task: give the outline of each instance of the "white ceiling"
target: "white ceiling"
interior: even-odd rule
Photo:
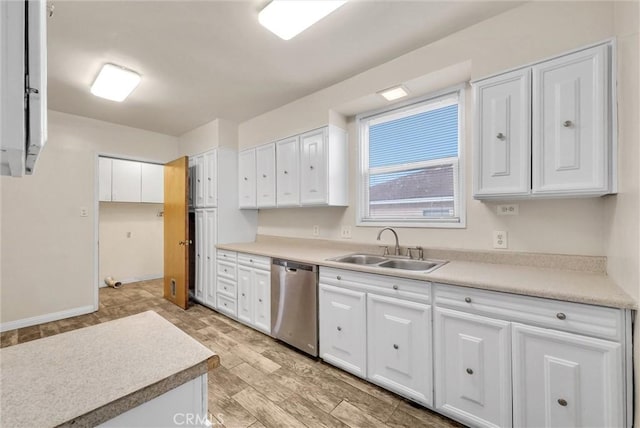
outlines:
[[[241,122],[335,83],[516,6],[521,3],[501,1],[352,1],[290,41],[283,41],[258,24],[257,13],[268,1],[184,1],[55,1],[55,14],[48,22],[49,105],[52,109],[172,135],[179,135],[217,117]],[[104,62],[112,62],[142,73],[142,82],[130,97],[121,104],[90,95],[89,87]]]

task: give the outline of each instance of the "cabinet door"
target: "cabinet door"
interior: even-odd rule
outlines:
[[[515,426],[540,427],[618,427],[624,424],[624,407],[621,347],[619,343],[551,330],[514,324],[513,329],[513,402],[514,422]]]
[[[431,316],[431,308],[426,305],[368,293],[367,300],[367,378],[373,382],[423,404],[432,406]]]
[[[610,136],[609,103],[608,46],[599,46],[533,66],[533,194],[563,194],[603,194],[609,191],[609,160]]]
[[[110,158],[99,157],[98,170],[99,168],[99,201],[112,201],[112,159]]]
[[[239,159],[239,208],[256,208],[256,154],[255,149],[251,149],[240,152]]]
[[[474,159],[475,164],[474,195],[477,198],[500,195],[505,196],[529,195],[530,191],[530,148],[531,144],[530,129],[531,124],[530,111],[530,69],[512,72],[480,82],[475,88],[475,106]]]
[[[300,188],[300,197],[302,205],[319,205],[328,203],[327,186],[326,137],[326,127],[318,130],[300,135],[301,155]]]
[[[510,323],[467,313],[436,307],[434,319],[435,327],[434,333],[436,394],[436,409],[472,426],[493,427],[497,426],[508,427],[512,425],[511,401],[511,350]]]
[[[255,313],[254,322],[254,326],[258,329],[268,334],[271,334],[271,307],[270,303],[271,293],[270,271],[254,269],[253,272],[253,282]]]
[[[195,207],[205,207],[204,188],[204,171],[205,167],[204,162],[204,155],[199,155],[194,158],[195,172],[195,200],[194,198]]]
[[[152,203],[164,203],[164,165],[145,163],[141,163],[141,202]]]
[[[112,200],[115,202],[141,202],[141,166],[140,162],[116,159],[112,159]]]
[[[196,299],[204,300],[204,288],[206,269],[204,260],[205,236],[206,236],[205,232],[204,211],[198,209],[195,213],[196,241],[195,243],[196,247],[195,253],[196,259],[195,261],[196,265],[195,292]]]
[[[297,136],[278,142],[276,146],[277,162],[276,161],[277,169],[277,204],[279,207],[290,206],[296,206],[300,204],[300,191],[299,168],[300,163],[299,148],[299,140]]]
[[[254,309],[253,305],[254,301],[254,294],[252,284],[252,269],[241,265],[237,266],[238,306],[238,310],[237,315],[238,319],[248,324],[253,325],[254,321]]]
[[[217,211],[214,209],[206,209],[204,218],[205,228],[205,238],[203,251],[206,259],[205,273],[206,283],[204,284],[205,302],[210,306],[215,307],[216,301],[216,282],[217,278],[216,271],[216,249],[215,245],[217,241]]]
[[[204,204],[209,207],[217,206],[217,150],[213,150],[204,154]]]
[[[195,178],[196,174],[195,167],[195,160],[193,157],[189,157],[188,162],[189,175],[188,180],[188,203],[189,207],[194,208],[195,186]]]
[[[276,200],[275,153],[275,144],[269,144],[256,148],[256,199],[258,207],[274,207],[276,204]]]
[[[319,304],[320,356],[323,360],[358,376],[365,377],[366,373],[366,304],[365,293],[320,284]]]

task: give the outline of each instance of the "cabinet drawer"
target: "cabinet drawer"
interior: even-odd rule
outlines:
[[[237,279],[236,267],[235,263],[222,261],[223,260],[218,259],[217,264],[217,273],[218,277],[225,278],[234,281]]]
[[[218,292],[217,297],[217,304],[216,306],[219,311],[235,318],[236,316],[236,300]]]
[[[590,336],[619,341],[623,340],[623,311],[612,308],[524,296],[469,288],[437,284],[434,288],[434,300],[436,305],[446,307],[460,309],[466,312],[473,313],[550,328],[583,334]]]
[[[256,268],[261,269],[265,269],[270,270],[271,259],[268,257],[250,254],[242,253],[238,253],[238,264]]]
[[[237,259],[237,253],[233,251],[218,249],[217,250],[217,257],[219,260],[223,260],[235,263]]]
[[[413,301],[426,302],[430,302],[430,295],[431,283],[427,281],[414,280],[383,275],[358,272],[340,269],[320,267],[320,283],[341,287],[345,287],[365,292],[370,292],[395,297],[400,297],[409,299]]]
[[[237,295],[237,286],[235,282],[229,281],[218,277],[217,286],[217,292],[227,295],[235,299]]]

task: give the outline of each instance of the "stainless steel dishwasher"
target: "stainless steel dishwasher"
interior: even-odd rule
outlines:
[[[313,356],[318,356],[318,319],[317,315],[318,305],[317,301],[318,291],[318,267],[314,265],[308,265],[281,259],[272,259],[271,274],[271,332],[273,336]]]

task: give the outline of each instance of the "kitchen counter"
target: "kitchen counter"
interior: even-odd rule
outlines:
[[[441,251],[425,249],[425,258],[451,260],[447,264],[429,273],[374,267],[336,262],[328,259],[356,252],[380,254],[378,246],[352,244],[330,241],[259,236],[255,242],[246,243],[218,244],[216,248],[302,262],[317,265],[435,282],[559,300],[625,309],[637,309],[637,303],[605,274],[603,258],[591,257],[518,253],[471,252]],[[460,256],[459,261],[450,256]],[[532,265],[525,265],[529,259]]]
[[[9,427],[36,427],[65,425],[84,426],[95,426],[153,399],[206,373],[210,369],[219,366],[219,357],[152,310],[136,315],[6,348],[0,350],[0,387],[1,425]]]

